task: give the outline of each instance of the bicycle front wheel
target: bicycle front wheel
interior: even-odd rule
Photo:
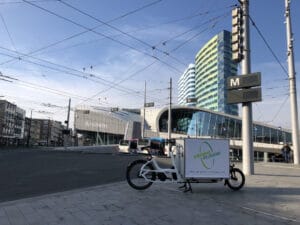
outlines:
[[[231,170],[230,168],[230,177],[226,182],[229,188],[231,188],[233,190],[238,190],[242,188],[244,186],[245,182],[245,177],[243,173],[240,169],[236,168],[232,168]]]
[[[136,160],[127,167],[126,174],[126,178],[129,185],[133,188],[139,190],[143,190],[149,188],[152,184],[154,182],[148,181],[144,178],[144,177],[140,175],[140,173],[142,166],[148,161],[144,160]],[[155,173],[153,172],[149,172],[144,175],[150,180],[154,180],[155,178]],[[152,165],[150,164],[149,164],[143,168],[146,170],[152,170],[154,169]]]

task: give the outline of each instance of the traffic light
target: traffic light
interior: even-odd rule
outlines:
[[[242,33],[243,35],[242,24],[242,9],[239,7],[237,7],[232,10],[232,60],[235,62],[240,62],[243,58],[243,53],[242,55],[243,50],[242,41],[243,43]]]

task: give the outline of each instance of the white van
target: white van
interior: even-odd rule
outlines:
[[[119,143],[119,152],[122,153],[141,153],[146,154],[149,152],[147,151],[142,148],[149,145],[149,139],[131,139],[129,140],[121,140]]]
[[[137,144],[137,139],[133,139],[129,140],[120,140],[119,145],[119,152],[124,153],[135,153],[137,150],[138,145]]]

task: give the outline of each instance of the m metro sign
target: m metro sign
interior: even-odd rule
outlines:
[[[261,73],[259,72],[256,73],[248,74],[247,75],[231,76],[227,78],[227,88],[228,90],[235,89],[247,88],[251,87],[260,86],[261,84]]]

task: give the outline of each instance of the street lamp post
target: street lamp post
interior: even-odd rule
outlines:
[[[28,148],[30,144],[31,134],[32,119],[32,111],[33,111],[31,108],[31,113],[29,126],[27,140],[27,146]]]

